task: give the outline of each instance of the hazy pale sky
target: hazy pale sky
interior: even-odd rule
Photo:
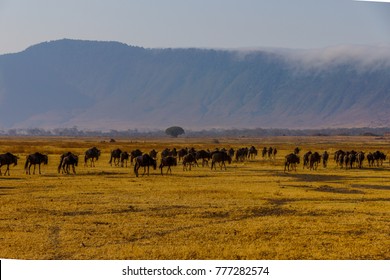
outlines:
[[[356,44],[361,45],[390,45],[390,3],[366,2],[346,0],[174,0],[0,0],[0,54],[18,52],[30,46],[41,42],[67,38],[106,41],[116,41],[148,48],[172,47],[223,48],[246,48],[269,47],[294,48],[319,48],[340,45]]]

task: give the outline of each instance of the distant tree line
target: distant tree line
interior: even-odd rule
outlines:
[[[390,133],[390,127],[373,128],[369,127],[363,127],[361,128],[337,128],[315,129],[279,129],[275,128],[237,129],[218,129],[196,130],[186,130],[185,133],[186,137],[253,137],[276,136],[375,136],[379,137]],[[5,136],[64,136],[97,137],[146,137],[150,138],[167,137],[173,137],[169,133],[167,134],[166,129],[148,131],[135,129],[102,131],[98,130],[86,130],[75,127],[67,128],[44,129],[40,128],[0,130],[0,135]]]

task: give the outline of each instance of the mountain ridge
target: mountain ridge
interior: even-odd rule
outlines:
[[[22,127],[37,127],[46,128],[75,126],[86,129],[106,129],[163,128],[174,124],[193,129],[226,128],[306,128],[388,126],[390,118],[390,73],[390,61],[382,47],[376,56],[375,49],[350,48],[344,47],[344,53],[340,48],[317,51],[253,51],[198,49],[148,49],[126,45],[118,42],[106,42],[63,39],[34,45],[19,53],[0,55],[0,125],[7,128]]]

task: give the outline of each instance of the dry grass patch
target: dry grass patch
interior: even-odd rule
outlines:
[[[371,143],[365,138],[291,138],[282,137],[262,139],[219,139],[219,144],[213,143],[212,139],[119,140],[115,143],[102,142],[102,139],[70,139],[66,138],[38,139],[1,139],[3,149],[21,156],[18,165],[11,168],[11,176],[0,177],[1,216],[0,221],[0,257],[5,258],[42,259],[390,259],[390,220],[387,213],[390,208],[390,170],[388,162],[381,168],[342,170],[335,166],[331,160],[328,168],[320,168],[316,171],[303,170],[301,164],[296,172],[283,173],[283,157],[298,145],[305,150],[327,150],[331,152],[344,147],[359,149],[373,149],[389,150],[389,143]],[[276,160],[263,159],[258,156],[254,161],[234,162],[225,170],[212,171],[208,168],[193,167],[191,171],[184,171],[180,165],[173,169],[173,175],[161,176],[158,170],[152,170],[150,176],[135,177],[131,168],[114,167],[108,164],[110,151],[118,147],[127,151],[138,148],[146,152],[154,148],[159,151],[166,147],[192,147],[210,149],[217,147],[242,147],[254,145],[260,150],[264,146],[275,146],[279,150]],[[42,175],[24,175],[24,155],[43,150],[49,154],[49,164],[42,167]],[[58,174],[57,169],[60,154],[69,150],[78,153],[81,159],[76,175]],[[89,148],[95,146],[102,149],[102,155],[94,168],[84,166],[82,155]]]

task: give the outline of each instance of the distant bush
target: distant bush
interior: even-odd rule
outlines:
[[[185,132],[183,128],[178,126],[174,126],[167,128],[165,131],[166,134],[168,135],[176,138],[177,137],[180,135],[185,134]]]

